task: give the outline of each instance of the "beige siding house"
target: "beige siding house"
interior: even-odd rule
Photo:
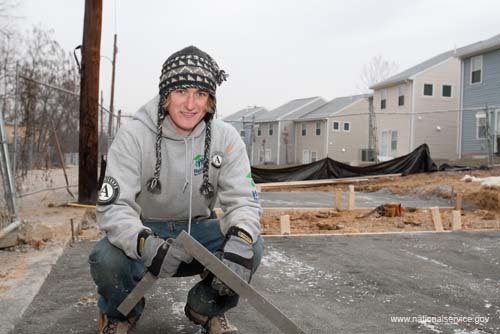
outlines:
[[[410,152],[423,143],[428,144],[432,158],[453,159],[458,158],[458,148],[457,144],[460,88],[460,60],[456,58],[453,51],[449,51],[432,58],[371,87],[374,91],[373,95],[375,116],[377,149],[380,160],[385,160],[406,154]]]
[[[295,163],[307,163],[329,157],[335,160],[354,165],[358,165],[363,162],[363,158],[367,159],[366,154],[361,154],[369,148],[369,122],[370,106],[372,99],[371,94],[359,95],[335,98],[324,105],[296,120],[295,133],[296,142]]]
[[[259,113],[254,120],[254,133],[251,152],[251,165],[268,164],[292,164],[294,161],[295,125],[293,121],[303,115],[312,111],[327,102],[320,97],[312,97],[310,98],[296,99],[288,102],[266,113]]]

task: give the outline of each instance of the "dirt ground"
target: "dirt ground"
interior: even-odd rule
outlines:
[[[457,192],[462,194],[463,206],[469,207],[461,211],[461,220],[463,229],[500,229],[500,187],[484,187],[478,182],[466,182],[461,180],[467,175],[478,177],[500,176],[500,167],[486,170],[417,174],[401,177],[396,177],[373,179],[355,184],[355,192],[374,192],[385,188],[396,194],[413,194],[430,198],[437,197],[448,199],[454,204]],[[385,217],[375,213],[363,218],[356,218],[371,211],[370,210],[338,211],[334,209],[321,209],[314,211],[277,212],[265,214],[261,221],[264,234],[280,234],[280,215],[285,214],[290,214],[290,228],[292,234],[324,233],[363,233],[397,231],[431,231],[435,230],[430,210],[426,209],[403,208],[403,215],[399,217]],[[325,186],[295,189],[292,191],[321,191],[334,192],[339,188],[343,191],[348,191],[348,183],[343,185]],[[440,208],[443,226],[445,230],[451,229],[452,213],[452,208]],[[285,187],[282,191],[288,191]]]

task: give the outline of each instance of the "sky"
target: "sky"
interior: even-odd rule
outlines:
[[[500,0],[423,0],[407,1],[385,0],[310,0],[306,1],[290,0],[178,0],[103,0],[103,19],[101,44],[100,87],[104,91],[105,105],[109,105],[113,35],[118,34],[118,47],[115,92],[115,110],[120,109],[126,114],[132,114],[158,92],[158,82],[162,65],[169,55],[189,45],[194,45],[210,54],[230,76],[217,90],[218,117],[224,117],[249,106],[262,106],[271,110],[293,99],[320,96],[327,100],[362,92],[361,75],[363,67],[375,55],[396,63],[401,71],[440,53],[483,40],[500,33]],[[53,30],[53,37],[68,52],[82,43],[85,0],[19,0],[20,4],[15,12],[20,26],[27,29],[34,25]]]

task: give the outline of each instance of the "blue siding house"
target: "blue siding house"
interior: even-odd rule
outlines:
[[[461,118],[459,135],[460,155],[486,155],[490,151],[499,152],[500,146],[500,33],[489,39],[463,47],[457,50],[457,55],[461,60],[462,64],[460,114]]]

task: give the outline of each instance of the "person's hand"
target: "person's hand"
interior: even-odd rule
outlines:
[[[237,227],[231,227],[227,233],[225,247],[224,245],[222,256],[222,262],[245,281],[249,284],[251,279],[253,266],[253,258],[254,254],[252,245],[253,241],[249,233]],[[212,282],[212,286],[221,296],[226,295],[234,295],[235,293],[220,280],[215,276]]]
[[[189,263],[192,261],[192,257],[185,252],[176,242],[175,239],[169,239],[165,240],[153,235],[146,231],[146,233],[140,233],[138,237],[138,251],[148,271],[157,276],[161,273],[169,277],[174,276],[177,272],[178,268],[182,262]]]

